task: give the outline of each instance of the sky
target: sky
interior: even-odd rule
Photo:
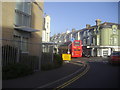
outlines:
[[[51,31],[51,36],[55,35],[53,34],[63,33],[61,32],[66,32],[66,30],[70,30],[71,31],[74,27],[77,31],[78,30],[82,29],[86,27],[86,24],[90,24],[92,26],[96,24],[95,21],[97,19],[101,19],[102,23],[107,22],[118,23],[118,2],[45,2],[44,5],[44,13],[48,14],[51,18],[51,22],[49,23],[51,23],[50,27]]]

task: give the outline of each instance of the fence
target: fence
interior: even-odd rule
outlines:
[[[44,65],[48,64],[53,63],[53,46],[49,45],[42,45],[44,46],[43,49],[41,61],[41,64]]]
[[[40,44],[36,43],[30,43],[21,41],[15,40],[2,39],[2,66],[6,66],[10,64],[13,64],[20,63],[28,65],[33,69],[35,70],[39,70],[41,67],[41,65],[45,65],[48,64],[53,63],[53,49],[54,49],[53,45],[43,45],[46,47],[47,51],[42,50],[42,46]],[[43,51],[45,52],[42,52]]]
[[[10,64],[20,63],[28,65],[33,69],[35,70],[39,70],[41,66],[41,45],[37,43],[31,43],[19,41],[12,40],[8,40],[2,39],[2,66],[6,66]]]

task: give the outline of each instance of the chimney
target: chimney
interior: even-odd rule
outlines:
[[[76,30],[73,28],[72,31],[73,32]]]
[[[67,29],[66,34],[70,33],[69,29],[68,31]]]
[[[89,28],[90,26],[90,24],[86,24],[86,28]]]
[[[99,18],[98,20],[97,18],[96,23],[97,26],[101,24],[101,20]]]

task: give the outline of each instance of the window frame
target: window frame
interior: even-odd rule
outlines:
[[[28,53],[28,41],[29,39],[26,37],[14,35],[14,42],[15,46],[21,50],[23,54],[24,53]],[[26,46],[25,45],[26,49],[25,52],[23,49],[25,48],[23,47],[25,42]],[[16,37],[20,38],[18,39],[20,40],[16,40]],[[27,41],[23,41],[23,39],[26,39]]]
[[[16,7],[15,7],[15,20],[14,23],[16,26],[27,26],[27,27],[31,27],[31,6],[32,4],[30,2],[24,2],[24,3],[22,2],[22,3],[21,2],[16,2]],[[25,7],[25,3],[29,4],[29,9],[27,13],[25,10],[26,7]],[[20,9],[19,7],[17,7],[17,5],[19,3],[23,4],[21,5],[24,8]],[[17,21],[22,20],[20,22]],[[21,15],[21,18],[20,15]],[[25,23],[25,22],[27,22]],[[28,12],[29,12],[29,13]]]

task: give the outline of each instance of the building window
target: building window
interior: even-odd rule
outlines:
[[[28,38],[24,38],[23,36],[22,41],[22,52],[27,52],[28,50]]]
[[[85,47],[86,43],[86,39],[83,39],[83,44]]]
[[[117,37],[114,37],[114,45],[117,45]]]
[[[15,25],[20,26],[26,26],[30,27],[31,13],[31,3],[29,2],[16,2],[15,15]]]
[[[88,29],[87,34],[87,36],[90,36],[90,33]]]
[[[116,25],[112,25],[113,34],[117,34],[117,26]]]
[[[99,45],[100,45],[100,37],[101,36],[97,35],[97,40],[96,44]]]
[[[15,34],[14,38],[15,42],[15,46],[21,50],[23,52],[28,52],[28,38],[27,38],[20,36],[16,36]]]
[[[21,49],[21,37],[19,36],[14,36],[14,40],[15,46],[16,47],[20,49]]]
[[[49,23],[47,21],[47,30],[49,27]]]
[[[113,45],[113,38],[110,38],[110,45]]]
[[[116,28],[113,28],[113,34],[116,34],[117,30]]]
[[[110,41],[110,45],[117,45],[118,43],[118,37],[116,36],[112,37],[111,37]]]
[[[84,31],[83,35],[85,36],[83,37],[86,37],[86,33],[88,32]]]
[[[90,38],[88,36],[87,41],[87,45],[90,45]]]
[[[92,40],[93,45],[95,45],[95,37],[93,37]]]

